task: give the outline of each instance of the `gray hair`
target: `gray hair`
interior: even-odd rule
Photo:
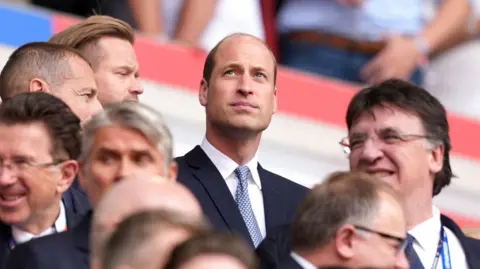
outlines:
[[[173,146],[172,135],[161,114],[155,110],[145,105],[134,102],[125,102],[108,105],[102,112],[95,115],[85,126],[83,132],[82,151],[79,160],[86,161],[90,156],[94,142],[96,132],[101,129],[109,126],[116,125],[126,128],[135,130],[144,135],[151,144],[156,146],[157,150],[163,154],[166,166],[172,162],[173,158]]]
[[[346,224],[359,225],[369,227],[375,218],[379,204],[379,193],[386,193],[394,197],[396,201],[400,201],[399,197],[391,187],[385,183],[370,175],[358,172],[337,172],[330,175],[323,183],[316,186],[310,191],[305,200],[301,204],[292,224],[292,250],[312,250],[323,246],[333,239],[339,228]]]

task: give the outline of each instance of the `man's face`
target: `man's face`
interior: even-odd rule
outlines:
[[[227,255],[217,254],[203,254],[195,257],[191,259],[179,267],[179,269],[194,269],[199,268],[220,269],[248,269],[236,259],[232,257]]]
[[[215,57],[215,66],[209,81],[202,80],[199,96],[200,102],[206,109],[208,124],[220,130],[227,131],[234,135],[241,135],[241,133],[258,134],[267,128],[276,109],[276,91],[274,83],[274,63],[271,53],[261,42],[250,37],[238,36],[225,41],[219,48]]]
[[[52,88],[52,93],[65,102],[83,123],[87,121],[95,114],[103,109],[97,97],[97,88],[93,72],[91,68],[86,61],[78,57],[73,57],[69,59],[72,76],[65,79],[65,83],[57,88]]]
[[[139,66],[133,46],[128,41],[117,38],[105,37],[100,39],[97,45],[101,55],[95,68],[95,77],[99,90],[99,101],[104,105],[126,101],[138,101],[138,96],[143,93],[143,87],[139,79]]]
[[[367,172],[380,178],[388,183],[405,197],[418,193],[431,196],[432,192],[434,174],[441,170],[443,161],[443,150],[439,147],[434,148],[426,139],[421,137],[426,135],[420,118],[414,114],[392,107],[376,107],[370,112],[365,112],[353,124],[349,132],[351,148],[349,159],[351,170],[357,170]]]
[[[146,137],[136,130],[129,129],[114,125],[102,128],[96,132],[90,154],[85,163],[81,163],[80,176],[81,183],[87,192],[91,203],[95,206],[112,184],[128,177],[142,175],[155,176],[155,175],[167,178],[174,181],[176,177],[176,166],[173,161],[167,169],[165,166],[165,160],[163,154],[158,150],[156,146],[151,144]]]
[[[349,262],[357,268],[367,267],[378,268],[396,268],[400,269],[409,268],[408,260],[406,258],[404,250],[404,242],[400,239],[405,239],[407,234],[406,221],[402,207],[392,196],[384,193],[380,193],[379,206],[376,213],[376,218],[370,227],[371,231],[366,231],[359,229],[356,230],[358,238],[355,247],[355,256]]]
[[[0,124],[0,159],[3,164],[0,171],[0,220],[9,225],[25,227],[32,223],[36,223],[57,209],[62,193],[67,190],[72,182],[77,170],[76,161],[67,161],[55,165],[56,160],[51,156],[52,148],[49,134],[43,124],[38,123],[8,125]],[[73,168],[67,163],[75,163]]]

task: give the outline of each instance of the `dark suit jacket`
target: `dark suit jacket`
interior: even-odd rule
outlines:
[[[78,179],[76,179],[72,185],[63,195],[62,200],[66,208],[72,211],[77,214],[85,214],[91,210],[91,206],[89,202],[86,194],[83,190],[78,183]]]
[[[260,259],[262,267],[270,269],[280,268],[281,260],[290,255],[291,250],[290,241],[290,228],[288,224],[268,231],[267,236],[257,249],[256,252]],[[466,256],[469,268],[480,268],[480,240],[472,238],[466,236],[455,222],[446,216],[441,215],[441,222],[443,226],[449,228],[456,236],[459,240],[462,246]]]
[[[287,256],[285,256],[280,262],[278,269],[303,269],[300,264],[299,264],[289,255]]]
[[[56,234],[36,239],[20,245],[15,248],[10,255],[7,264],[7,269],[67,269],[89,269],[89,238],[92,215],[91,211],[72,229],[70,229],[66,232]]]
[[[9,244],[12,237],[11,232],[11,227],[0,223],[0,268],[7,268],[6,264],[8,257],[12,255],[16,250],[26,244],[29,244],[29,242],[22,244],[17,245],[13,251],[10,250]],[[67,223],[67,227],[68,229],[72,228],[76,226],[80,223],[83,218],[84,214],[79,214],[66,207],[65,206],[65,211]],[[22,259],[26,261],[28,256],[22,256]],[[40,239],[35,239],[31,241],[41,240]],[[57,233],[62,235],[63,233]],[[49,235],[45,237],[50,237]]]
[[[228,230],[241,236],[253,245],[249,233],[234,199],[225,181],[218,170],[200,147],[196,146],[195,148],[184,156],[176,159],[179,167],[178,181],[182,183],[193,192],[197,199],[200,203],[204,212],[216,230]],[[259,165],[258,170],[262,186],[262,192],[263,196],[266,225],[267,229],[283,224],[290,223],[297,209],[298,205],[304,198],[308,189],[302,186],[264,169]]]

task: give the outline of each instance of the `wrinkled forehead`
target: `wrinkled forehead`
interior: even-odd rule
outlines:
[[[357,118],[353,121],[349,131],[349,133],[363,133],[378,132],[386,129],[395,130],[399,132],[414,133],[422,134],[425,131],[420,117],[414,112],[391,106],[377,106],[360,113]]]

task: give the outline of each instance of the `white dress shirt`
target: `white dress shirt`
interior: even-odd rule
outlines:
[[[440,238],[440,231],[441,227],[440,212],[435,206],[433,209],[433,217],[418,225],[408,232],[416,239],[413,246],[420,260],[425,268],[431,268],[433,264]],[[445,231],[447,236],[451,262],[452,268],[457,269],[469,269],[465,254],[461,245],[458,239],[451,230],[444,226]],[[444,269],[441,256],[440,255],[436,269]]]
[[[35,238],[37,238],[45,236],[56,233],[57,232],[62,232],[66,230],[67,228],[67,224],[65,210],[63,203],[64,202],[60,202],[60,213],[58,217],[53,226],[51,226],[44,231],[37,235],[32,234],[28,232],[21,230],[18,228],[14,226],[12,226],[12,236],[15,241],[16,244],[19,244],[27,242]]]
[[[261,189],[262,189],[260,178],[258,172],[258,160],[256,154],[253,159],[246,164],[250,171],[248,181],[248,189],[250,201],[257,223],[263,238],[266,236],[266,229],[263,197]],[[214,147],[204,138],[200,146],[218,170],[225,181],[234,199],[238,183],[238,179],[237,179],[234,171],[239,165]]]
[[[299,255],[292,251],[290,255],[303,269],[317,269],[317,267],[316,267],[308,261]]]

